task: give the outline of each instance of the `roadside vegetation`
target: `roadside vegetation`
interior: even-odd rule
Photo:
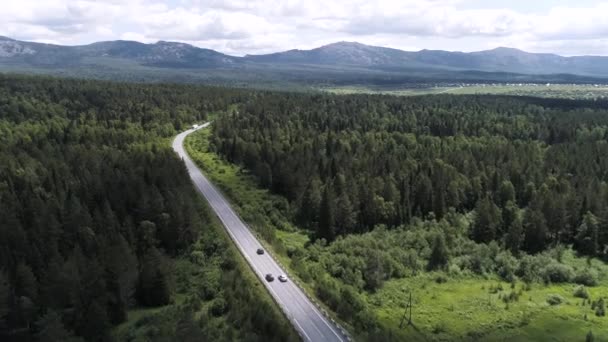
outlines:
[[[566,340],[607,339],[605,307],[608,296],[608,267],[606,263],[608,196],[603,158],[606,141],[606,114],[598,103],[491,97],[456,97],[450,96],[405,99],[363,96],[332,97],[297,95],[272,98],[242,106],[230,115],[219,117],[211,130],[196,133],[187,139],[188,151],[237,206],[244,219],[267,240],[299,279],[363,340],[544,340],[548,337]],[[411,293],[412,323],[406,310]],[[314,107],[322,110],[308,113]]]

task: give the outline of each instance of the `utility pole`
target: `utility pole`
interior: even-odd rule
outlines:
[[[412,294],[410,290],[409,295],[409,299],[404,311],[399,327],[402,328],[403,324],[407,314],[408,314],[409,311],[408,325],[412,325]]]

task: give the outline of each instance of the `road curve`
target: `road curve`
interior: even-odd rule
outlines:
[[[322,314],[312,301],[308,298],[300,288],[290,280],[285,283],[280,283],[277,278],[272,282],[267,282],[264,278],[266,274],[270,273],[277,277],[281,274],[287,274],[272,257],[269,253],[257,255],[256,250],[262,246],[249,229],[234,211],[228,202],[223,196],[202,173],[186,153],[183,144],[185,137],[196,130],[207,127],[209,122],[196,128],[185,131],[176,136],[172,146],[175,151],[184,161],[190,176],[195,186],[209,203],[211,207],[223,224],[237,247],[298,332],[304,341],[339,341],[346,342],[350,340],[336,324]]]

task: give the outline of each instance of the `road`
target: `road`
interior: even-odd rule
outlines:
[[[184,161],[194,185],[205,198],[221,221],[236,245],[242,254],[298,332],[304,341],[348,341],[347,337],[338,326],[322,314],[312,301],[308,298],[300,288],[289,279],[286,283],[281,283],[276,279],[272,282],[267,282],[264,278],[266,274],[271,273],[277,278],[280,274],[287,274],[268,252],[260,256],[255,252],[262,246],[249,229],[231,207],[229,203],[202,173],[184,150],[183,141],[187,135],[199,129],[207,127],[209,122],[196,128],[188,130],[178,135],[173,142],[173,149]]]

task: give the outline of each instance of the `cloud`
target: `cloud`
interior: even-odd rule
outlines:
[[[608,54],[604,37],[608,36],[608,21],[604,18],[608,10],[608,1],[585,6],[552,6],[549,1],[543,2],[540,10],[526,11],[526,4],[511,8],[502,8],[479,1],[455,0],[282,0],[21,0],[8,2],[0,13],[0,34],[20,39],[51,41],[66,44],[79,44],[108,39],[131,39],[146,42],[161,40],[181,41],[234,54],[259,53],[295,48],[308,48],[339,40],[350,40],[387,46],[445,49],[455,46],[463,50],[476,50],[503,45],[542,51],[554,48],[554,52],[568,54],[577,53]]]

